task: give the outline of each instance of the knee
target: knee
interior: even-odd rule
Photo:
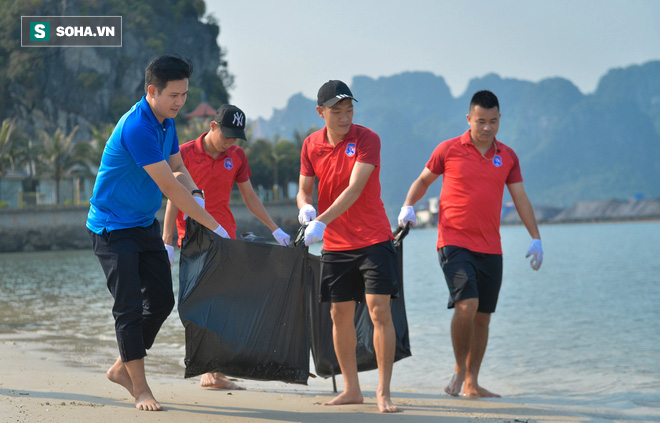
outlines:
[[[455,314],[466,316],[475,316],[477,313],[479,302],[477,298],[471,298],[463,300],[457,301],[454,306],[455,310]]]
[[[392,320],[391,310],[389,304],[381,304],[373,305],[369,310],[370,316],[374,326],[386,326],[391,324]]]
[[[166,317],[170,314],[173,309],[175,304],[174,296],[171,292],[169,295],[163,295],[157,298],[149,300],[144,302],[144,307],[151,315],[161,317]]]
[[[479,327],[486,328],[489,326],[491,314],[487,313],[485,313],[477,312],[474,319],[474,325]]]

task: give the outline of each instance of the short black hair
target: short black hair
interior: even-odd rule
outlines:
[[[155,85],[159,93],[164,89],[169,81],[174,81],[178,80],[189,79],[193,72],[193,66],[190,60],[177,55],[163,55],[153,60],[145,69],[145,94],[149,85]]]
[[[497,107],[498,111],[500,110],[499,102],[497,96],[489,90],[482,90],[475,93],[472,98],[470,104],[470,112],[475,106],[479,106],[485,109],[489,109]]]

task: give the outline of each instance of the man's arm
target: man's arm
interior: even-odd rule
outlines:
[[[522,182],[507,185],[509,191],[517,211],[524,225],[533,239],[540,239],[540,234],[537,223],[531,203],[524,189]]]
[[[314,182],[315,176],[305,176],[301,174],[299,178],[299,188],[296,199],[297,199],[297,204],[299,209],[308,204],[312,206],[313,202],[312,196],[313,192]]]
[[[179,209],[168,199],[167,201],[163,227],[163,241],[165,245],[173,245],[173,237],[176,230],[176,220],[178,213]]]
[[[426,193],[428,189],[437,179],[440,175],[433,173],[429,169],[425,167],[418,178],[413,182],[408,192],[403,207],[412,206],[423,197]]]
[[[273,232],[278,229],[278,225],[273,221],[255,192],[249,178],[246,182],[236,183],[241,193],[243,200],[249,211]]]
[[[219,224],[215,219],[198,204],[191,194],[191,190],[196,188],[195,184],[187,171],[182,172],[175,177],[169,164],[163,160],[163,161],[144,166],[145,170],[156,183],[166,197],[178,208],[204,226],[214,231],[218,228]],[[183,176],[184,184],[178,180]]]
[[[315,219],[327,225],[337,218],[352,206],[359,197],[367,183],[368,179],[376,166],[369,164],[360,162],[356,162],[351,173],[348,186],[323,213]]]
[[[541,266],[543,262],[543,253],[542,244],[540,238],[540,234],[532,206],[524,189],[522,182],[518,183],[509,184],[508,188],[517,211],[522,221],[532,238],[532,241],[525,257],[532,257],[530,264],[534,270],[538,270]]]

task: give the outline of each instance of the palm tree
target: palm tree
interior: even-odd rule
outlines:
[[[9,170],[15,170],[14,155],[14,143],[15,139],[14,128],[15,119],[6,118],[2,123],[0,131],[0,178],[4,176]]]
[[[89,150],[89,142],[82,142],[74,143],[73,138],[79,127],[77,125],[66,137],[64,133],[59,127],[52,136],[48,133],[44,131],[40,131],[40,137],[43,143],[41,154],[42,163],[55,182],[56,186],[56,204],[60,204],[60,183],[62,179],[70,175],[84,163],[84,157]]]

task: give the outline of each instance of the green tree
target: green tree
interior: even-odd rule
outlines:
[[[260,185],[264,187],[270,187],[273,183],[273,160],[272,156],[273,152],[273,147],[272,143],[265,139],[258,139],[255,141],[250,143],[245,149],[252,175],[251,180],[254,186]]]
[[[60,184],[63,179],[84,168],[86,157],[89,153],[89,142],[84,141],[76,143],[73,142],[73,138],[78,129],[77,125],[67,136],[59,127],[52,135],[44,131],[39,132],[40,137],[43,143],[41,151],[41,162],[44,167],[44,172],[50,175],[55,182],[56,188],[56,204],[60,204]]]
[[[288,140],[280,140],[275,146],[272,155],[274,159],[275,169],[273,176],[273,182],[281,187],[284,198],[288,198],[288,186],[289,182],[298,182],[299,178],[301,148],[295,143]]]
[[[2,177],[10,170],[15,170],[14,156],[15,148],[14,142],[16,137],[14,132],[15,126],[14,127],[15,119],[6,118],[2,123],[0,131],[0,177]]]

